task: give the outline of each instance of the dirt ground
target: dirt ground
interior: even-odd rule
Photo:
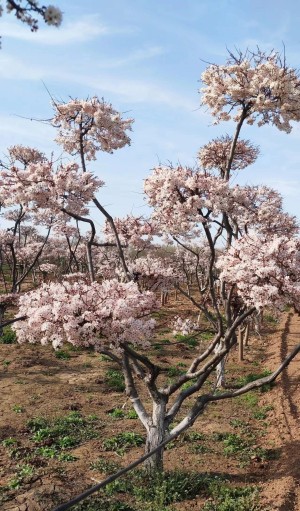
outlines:
[[[122,450],[108,445],[107,440],[125,432],[135,433],[137,438],[144,435],[143,428],[134,416],[130,417],[131,406],[123,392],[111,379],[117,369],[115,365],[92,352],[66,349],[58,356],[49,347],[9,345],[0,345],[1,391],[0,431],[0,501],[3,511],[49,511],[59,504],[68,500],[106,476],[98,461],[125,466],[143,453],[143,446],[135,445]],[[287,369],[272,389],[267,392],[255,394],[251,399],[238,399],[211,405],[192,429],[192,435],[177,439],[165,455],[165,470],[186,470],[223,477],[232,485],[256,485],[260,490],[260,503],[265,511],[300,511],[300,481],[299,379],[300,356]],[[290,313],[285,313],[278,325],[269,325],[260,339],[252,336],[243,362],[239,364],[237,351],[228,360],[229,373],[235,372],[236,378],[242,378],[251,373],[258,373],[265,369],[273,370],[299,340],[300,318]],[[175,375],[166,370],[171,367],[175,373],[191,360],[197,347],[184,343],[169,344],[172,336],[167,326],[169,318],[178,313],[179,302],[171,301],[159,318],[160,331],[154,342],[151,355],[166,368],[164,379]],[[60,424],[73,415],[85,428],[76,445],[65,445],[55,450],[50,439],[38,439],[32,424],[41,418],[49,425]],[[202,494],[175,505],[177,510],[201,510],[206,501]],[[237,444],[228,444],[231,434],[235,442],[242,435],[245,446],[244,452]],[[119,418],[114,409],[122,410]]]
[[[272,397],[272,392],[264,397],[266,404],[272,403],[273,409],[269,415],[268,437],[281,452],[280,459],[276,460],[268,469],[266,474],[263,495],[265,499],[274,511],[300,511],[300,413],[300,359],[298,355],[291,363],[281,376],[276,386],[276,394]],[[295,345],[299,343],[300,335],[300,319],[297,315],[290,313],[284,316],[276,335],[271,337],[267,344],[266,353],[269,369],[275,369]]]

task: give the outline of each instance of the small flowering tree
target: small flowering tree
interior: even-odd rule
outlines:
[[[150,452],[164,441],[191,426],[210,402],[233,397],[274,379],[300,349],[299,345],[274,374],[239,389],[215,392],[215,387],[224,385],[224,361],[237,342],[237,329],[263,306],[282,308],[287,303],[300,310],[298,228],[295,219],[283,212],[280,194],[265,186],[240,186],[230,184],[231,173],[245,168],[255,161],[259,151],[249,141],[238,139],[244,122],[262,124],[271,123],[288,133],[291,128],[290,121],[300,120],[299,81],[296,71],[288,68],[277,53],[267,54],[259,52],[233,55],[224,66],[210,65],[203,75],[204,86],[202,103],[212,110],[217,122],[233,117],[237,124],[234,135],[215,139],[199,151],[200,168],[157,166],[145,181],[145,193],[154,213],[149,222],[131,217],[114,220],[95,195],[104,183],[87,170],[87,164],[100,149],[109,153],[130,143],[127,133],[131,128],[132,119],[125,120],[108,104],[95,98],[86,101],[73,100],[65,104],[54,102],[55,115],[52,123],[59,129],[57,141],[67,152],[80,160],[55,168],[50,161],[27,162],[23,169],[13,165],[3,171],[0,184],[1,197],[5,202],[8,189],[33,212],[42,206],[44,220],[52,214],[55,223],[60,216],[89,225],[89,231],[85,236],[89,278],[79,273],[71,274],[58,283],[49,283],[21,297],[19,315],[28,319],[14,324],[20,342],[51,343],[56,348],[66,341],[76,345],[92,346],[111,357],[122,369],[125,377],[126,391],[146,431],[146,451]],[[157,279],[174,279],[178,290],[205,316],[214,337],[201,346],[186,371],[171,383],[165,383],[161,376],[164,368],[150,359],[147,352],[155,323],[148,316],[157,306],[154,295],[148,291],[141,291],[133,280],[136,274]],[[150,247],[152,236],[160,234],[178,246],[178,257],[171,269]],[[98,240],[94,223],[88,215],[88,204],[91,200],[106,219],[104,243]],[[176,318],[175,328],[185,334],[198,329],[192,318]],[[163,467],[163,448],[148,459],[148,469],[156,471]],[[181,283],[182,267],[189,281],[194,267],[196,290],[184,289]],[[203,390],[204,385],[216,370],[217,374],[216,386],[209,392]],[[140,385],[145,385],[152,402],[152,408],[141,398]],[[77,262],[82,246],[79,242],[75,257]],[[136,250],[134,257],[130,259],[130,245]],[[105,255],[105,247],[118,256]]]

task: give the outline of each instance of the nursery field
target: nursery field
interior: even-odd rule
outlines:
[[[51,348],[38,345],[18,345],[6,334],[4,343],[0,344],[1,376],[1,399],[0,432],[1,481],[0,496],[1,508],[5,511],[49,511],[141,456],[144,449],[145,434],[142,426],[124,393],[124,380],[116,365],[102,355],[69,346],[54,352]],[[300,510],[299,477],[299,443],[298,410],[299,360],[296,358],[273,386],[254,391],[234,399],[210,404],[192,427],[168,445],[165,456],[165,475],[149,481],[141,469],[114,482],[103,491],[75,506],[73,510],[139,511],[191,510],[220,511],[285,511]],[[278,321],[270,315],[265,316],[261,338],[251,334],[244,361],[239,363],[237,350],[232,352],[227,361],[228,375],[234,374],[240,386],[273,370],[296,342],[300,332],[300,319],[292,313],[286,311]],[[156,315],[159,326],[151,347],[151,357],[163,367],[161,381],[170,381],[186,368],[195,355],[199,343],[204,346],[210,340],[210,332],[204,323],[201,336],[175,336],[167,326],[174,315],[191,313],[191,306],[181,300],[175,301],[172,296],[170,302]],[[215,382],[211,381],[206,384],[210,389]],[[189,407],[188,401],[182,413]]]

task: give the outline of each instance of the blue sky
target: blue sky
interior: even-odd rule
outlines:
[[[114,107],[135,120],[131,146],[110,155],[99,153],[97,161],[90,166],[107,184],[101,191],[100,199],[113,216],[123,216],[129,213],[139,215],[147,213],[142,193],[143,180],[157,163],[176,162],[193,165],[200,146],[219,135],[233,132],[234,127],[230,122],[214,127],[208,113],[200,108],[199,83],[201,73],[205,67],[204,61],[224,63],[227,53],[226,48],[254,49],[258,44],[262,50],[283,49],[284,41],[288,63],[293,67],[300,68],[300,44],[299,29],[300,5],[297,0],[151,0],[58,0],[53,2],[64,11],[63,25],[58,29],[40,24],[39,32],[34,34],[11,15],[5,15],[0,20],[2,47],[0,54],[0,158],[4,155],[8,146],[19,143],[38,147],[49,155],[53,150],[57,156],[60,152],[53,142],[55,131],[48,126],[21,117],[46,119],[51,117],[50,99],[43,82],[55,97],[67,100],[68,96],[84,98],[97,95],[112,103]],[[284,196],[286,210],[300,218],[300,126],[296,125],[289,136],[273,127],[247,127],[241,135],[260,145],[261,155],[255,165],[241,172],[237,181],[243,184],[267,184],[281,191]]]

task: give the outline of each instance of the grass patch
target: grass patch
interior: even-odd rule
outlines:
[[[0,344],[14,344],[17,342],[16,335],[15,331],[9,326],[3,328],[3,334],[0,338]]]
[[[113,390],[117,392],[124,392],[125,388],[125,383],[123,374],[119,371],[117,370],[109,369],[106,373],[105,378],[105,382],[109,389]]]
[[[259,373],[251,373],[238,379],[237,384],[241,387],[245,386],[247,384],[257,380],[268,376],[272,374],[272,372],[267,369],[266,369]],[[271,384],[265,384],[261,387],[259,388],[260,392],[265,392],[271,389],[274,385],[274,383],[269,383]]]
[[[174,377],[184,375],[186,371],[177,366],[171,366],[167,369],[167,373],[169,377]]]
[[[133,432],[124,432],[117,435],[104,440],[103,445],[104,450],[113,451],[117,452],[119,454],[123,454],[127,450],[131,448],[140,446],[146,442],[143,436],[137,433]]]
[[[185,335],[179,334],[175,335],[176,342],[180,342],[184,344],[190,348],[194,348],[198,346],[199,345],[199,341],[196,338],[189,335]]]
[[[36,456],[40,456],[44,458],[55,458],[61,461],[72,461],[76,459],[69,451],[82,443],[86,440],[99,437],[99,423],[97,418],[93,417],[84,417],[77,412],[71,412],[67,415],[50,421],[43,417],[38,417],[30,419],[27,423],[27,428],[31,435],[30,439],[33,445],[27,449],[20,446],[16,440],[10,437],[3,441],[2,445],[8,449],[11,457],[16,458],[20,458],[25,452],[28,459]]]
[[[23,413],[25,411],[24,407],[21,406],[16,404],[16,405],[13,406],[12,409],[15,413]]]
[[[278,322],[278,318],[277,318],[274,316],[270,314],[265,314],[263,320],[267,323],[268,323],[272,325],[276,325]]]
[[[264,420],[267,418],[268,414],[269,411],[273,410],[273,406],[271,405],[267,405],[269,406],[258,407],[258,409],[257,410],[253,412],[253,418],[257,419],[258,420]]]
[[[55,351],[55,357],[60,360],[70,360],[71,356],[68,352],[62,349]]]
[[[212,500],[204,505],[202,509],[204,511],[257,511],[261,510],[259,503],[259,491],[257,487],[250,486],[246,487],[231,487],[225,484],[215,484],[215,486],[211,485]]]
[[[258,397],[256,393],[252,391],[249,392],[240,396],[236,398],[236,401],[241,403],[241,404],[245,405],[249,408],[256,408],[258,405]]]
[[[15,490],[20,488],[25,482],[29,482],[34,473],[34,469],[31,465],[27,464],[23,464],[25,465],[18,465],[17,468],[18,469],[16,474],[14,478],[9,481],[8,485],[8,489],[12,489]]]
[[[233,487],[223,478],[214,475],[180,471],[165,472],[150,478],[144,471],[138,470],[129,474],[107,486],[103,491],[96,496],[87,499],[81,504],[74,507],[74,511],[98,511],[102,509],[109,511],[171,511],[175,510],[174,504],[179,502],[186,501],[199,497],[207,499],[202,510],[209,511],[256,511],[260,509],[258,502],[258,488],[252,486],[242,487]],[[126,498],[126,502],[122,499]]]
[[[101,473],[110,474],[116,473],[121,467],[119,463],[111,461],[110,460],[106,458],[100,457],[94,462],[90,465],[91,469],[94,470],[101,472]]]

